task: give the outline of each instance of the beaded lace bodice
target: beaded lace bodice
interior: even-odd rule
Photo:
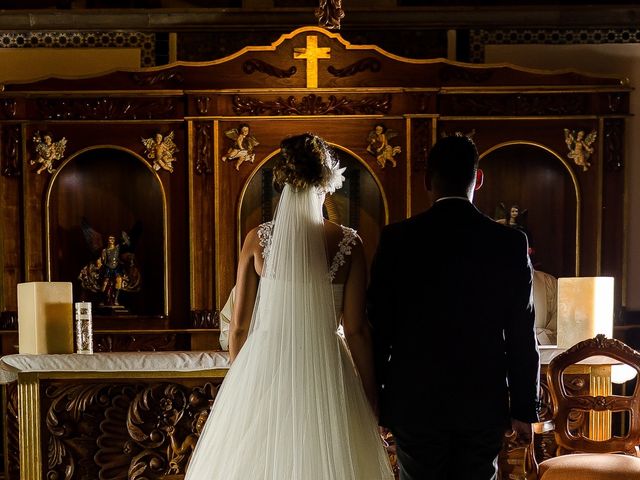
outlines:
[[[329,267],[329,278],[333,281],[340,267],[346,263],[346,257],[350,255],[352,251],[352,246],[356,244],[356,239],[357,233],[354,229],[340,225],[343,235],[341,240],[338,246],[338,250],[334,256]],[[269,254],[273,229],[273,221],[263,223],[259,226],[257,232],[259,239],[259,244],[262,248],[262,257],[265,258]]]

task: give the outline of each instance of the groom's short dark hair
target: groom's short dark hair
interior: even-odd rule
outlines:
[[[437,181],[443,187],[449,190],[460,189],[465,189],[469,187],[475,178],[478,167],[479,157],[476,147],[472,139],[465,135],[458,134],[444,137],[437,141],[428,154],[427,163],[427,173],[433,181]]]

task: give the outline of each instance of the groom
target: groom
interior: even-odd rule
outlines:
[[[539,358],[534,331],[534,314],[532,302],[532,271],[528,256],[527,238],[522,232],[495,222],[478,211],[472,203],[473,194],[482,184],[482,171],[478,169],[478,153],[471,138],[457,135],[440,139],[429,152],[425,183],[434,200],[433,206],[421,214],[384,228],[372,267],[368,299],[368,311],[373,328],[376,370],[379,393],[380,424],[390,429],[396,441],[401,480],[496,479],[497,458],[506,430],[513,429],[524,442],[531,438],[531,423],[537,421]]]

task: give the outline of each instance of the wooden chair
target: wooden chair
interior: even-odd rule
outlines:
[[[533,444],[530,449],[532,459],[529,463],[533,468],[538,480],[562,480],[566,479],[597,480],[640,480],[640,460],[638,447],[640,443],[640,369],[640,354],[620,341],[599,335],[594,338],[578,343],[552,360],[548,367],[547,378],[552,401],[554,434],[557,445],[556,457],[545,460],[538,465],[533,458]],[[594,392],[593,380],[589,394],[571,393],[567,387],[568,379],[563,379],[566,370],[584,360],[591,359],[577,367],[592,369],[599,364],[602,369],[602,357],[613,359],[613,363],[627,364],[636,371],[636,382],[634,390],[629,397],[610,394],[610,383],[604,386],[605,394]],[[612,420],[609,415],[614,412],[625,412],[628,417],[628,429],[622,436],[613,436],[606,430],[599,440],[594,439],[594,432],[597,428],[596,422],[606,425]]]

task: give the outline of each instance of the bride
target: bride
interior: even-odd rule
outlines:
[[[324,220],[322,214],[324,197],[342,186],[342,173],[324,141],[316,135],[306,133],[285,139],[281,144],[281,154],[274,170],[274,185],[282,191],[274,221],[259,226],[247,235],[239,260],[235,304],[229,340],[232,365],[222,385],[189,464],[185,480],[383,480],[394,479],[378,431],[374,413],[376,399],[369,328],[364,311],[366,268],[361,241],[354,230]],[[338,331],[339,323],[343,325],[345,341]]]

